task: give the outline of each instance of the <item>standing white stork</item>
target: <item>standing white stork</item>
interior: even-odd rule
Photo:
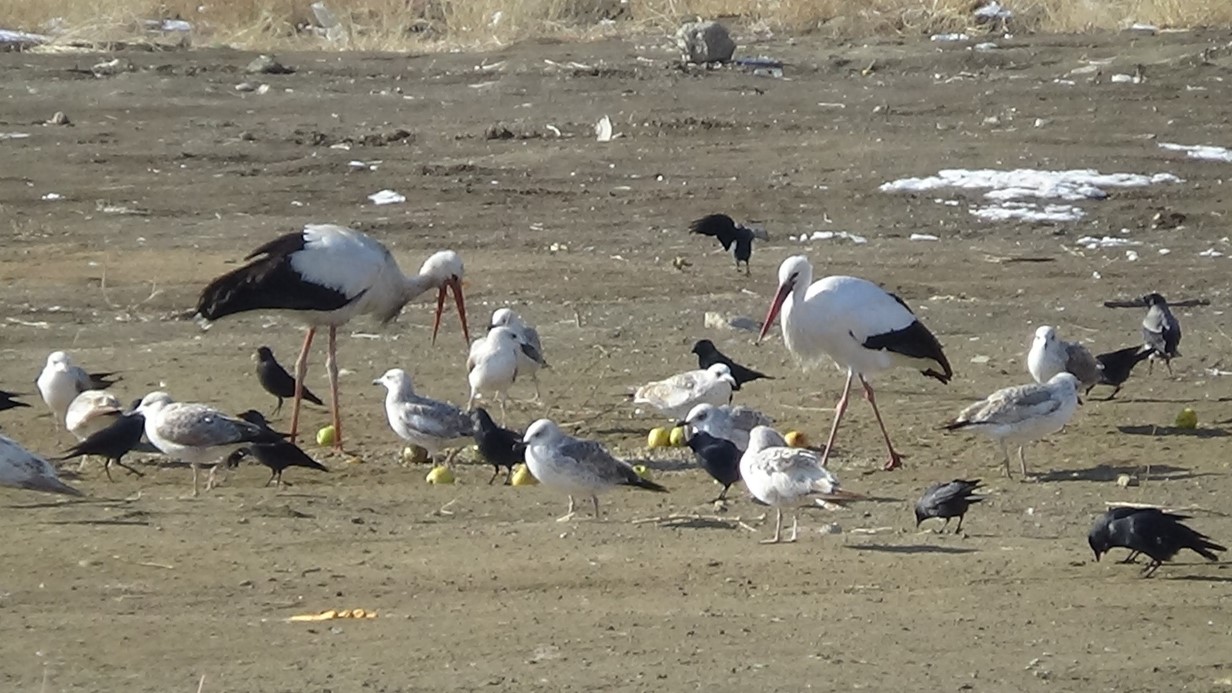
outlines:
[[[836,407],[835,417],[820,464],[824,466],[830,454],[840,422],[847,408],[853,379],[858,377],[875,415],[889,453],[888,470],[901,466],[902,456],[894,449],[877,406],[869,378],[896,367],[907,367],[919,370],[925,375],[947,384],[953,376],[952,369],[937,339],[916,317],[901,299],[867,280],[849,276],[830,276],[813,283],[813,268],[805,256],[794,256],[786,259],[779,268],[779,286],[757,340],[763,339],[781,310],[781,328],[786,347],[808,367],[828,357],[848,372],[846,383]]]
[[[295,390],[290,435],[292,443],[296,437],[309,349],[318,328],[328,327],[327,368],[331,386],[335,448],[342,446],[336,355],[336,329],[358,315],[373,314],[383,325],[395,319],[407,302],[434,287],[438,290],[432,342],[437,338],[447,289],[452,290],[467,345],[470,341],[462,289],[463,264],[457,253],[443,250],[430,256],[415,276],[405,276],[385,245],[358,231],[331,224],[309,224],[301,231],[283,235],[256,249],[244,259],[249,263],[212,281],[201,293],[197,308],[198,317],[208,322],[233,314],[256,310],[289,311],[308,326],[303,346],[295,365]]]

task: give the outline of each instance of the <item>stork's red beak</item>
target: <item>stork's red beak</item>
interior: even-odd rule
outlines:
[[[786,283],[780,286],[771,304],[768,312],[757,339],[754,343],[759,343],[763,339],[770,329],[776,317],[778,316],[784,302],[793,289],[791,283]]]
[[[452,292],[459,316],[466,345],[470,345],[470,339],[461,279],[455,276],[442,283],[438,290],[437,305],[433,329],[432,343],[435,344],[444,308],[444,304],[447,290]]]

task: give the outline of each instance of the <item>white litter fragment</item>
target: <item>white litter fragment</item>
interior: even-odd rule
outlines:
[[[970,48],[975,51],[988,51],[1000,49],[997,43],[991,42],[983,42],[974,45]]]
[[[54,192],[50,192],[43,195],[40,199],[47,201],[58,201],[64,199],[63,195]]]
[[[986,355],[978,355],[971,358],[969,362],[976,364],[986,364],[990,362],[990,357]]]
[[[191,23],[181,19],[164,19],[160,20],[145,20],[145,26],[147,30],[154,31],[187,33],[192,32],[193,28]]]
[[[1105,236],[1101,237],[1085,236],[1077,239],[1077,244],[1089,249],[1128,246],[1138,246],[1142,243],[1125,238]]]
[[[930,40],[936,42],[953,42],[970,40],[970,36],[964,33],[945,33],[943,34],[935,34],[930,37]]]
[[[5,133],[0,131],[0,140],[21,139],[27,138],[30,136],[29,133],[14,132]]]
[[[610,118],[605,114],[595,125],[596,140],[600,142],[609,142],[617,136],[613,132],[613,127]]]
[[[1005,221],[1014,220],[1044,222],[1065,222],[1081,220],[1086,214],[1080,209],[1071,205],[1046,205],[1042,206],[1035,203],[1027,202],[1005,201],[998,205],[980,207],[970,210],[971,215],[986,221]]]
[[[936,236],[930,234],[914,233],[910,235],[909,240],[914,241],[936,241],[940,239]]]
[[[384,189],[368,196],[368,197],[374,204],[379,205],[397,204],[407,201],[405,196],[392,190]]]
[[[1138,261],[1139,255],[1136,251],[1130,250],[1126,250],[1126,260],[1130,262]]]
[[[1149,33],[1154,34],[1159,32],[1159,28],[1155,25],[1143,23],[1134,23],[1129,28],[1129,30]]]
[[[1121,73],[1113,74],[1110,78],[1111,83],[1131,83],[1136,84],[1141,82],[1140,76]]]
[[[559,128],[551,124],[547,124],[545,127],[550,131],[557,137],[562,137],[562,133]]]
[[[19,31],[0,29],[0,46],[14,46],[18,47],[38,45],[46,42],[50,40],[49,36]]]
[[[1202,257],[1220,257],[1224,255],[1222,252],[1218,251],[1213,248],[1211,248],[1201,252],[1197,254]]]
[[[1171,253],[1171,250],[1167,248],[1160,248],[1157,252],[1161,255],[1167,255]]]
[[[1003,20],[1007,20],[1013,17],[1013,13],[998,2],[994,0],[976,9],[973,13],[979,23],[997,19]]]
[[[1175,151],[1185,151],[1187,158],[1215,161],[1232,162],[1232,150],[1222,147],[1207,145],[1184,145],[1173,143],[1159,143],[1159,147],[1166,150]]]
[[[868,241],[866,237],[861,236],[844,231],[820,231],[810,234],[802,234],[797,238],[801,242],[820,241],[837,239],[844,240],[849,240],[856,244],[866,244]]]
[[[348,165],[351,169],[358,170],[366,170],[373,171],[377,170],[382,162],[378,161],[367,162],[359,160],[353,160],[348,163]]]

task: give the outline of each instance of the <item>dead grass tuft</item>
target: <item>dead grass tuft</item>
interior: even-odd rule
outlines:
[[[225,44],[251,49],[323,48],[367,50],[422,50],[476,47],[544,37],[580,40],[608,34],[671,30],[682,21],[696,17],[721,18],[762,31],[801,33],[820,32],[840,38],[876,35],[914,35],[975,29],[972,12],[983,0],[324,0],[338,17],[337,40],[322,38],[308,0],[0,0],[0,28],[55,33],[58,42],[129,40],[147,34],[145,20],[179,18],[192,22],[194,45]],[[1232,24],[1232,3],[1227,0],[1003,0],[1015,14],[1008,28],[1013,31],[1077,32],[1120,29],[1135,21],[1176,29]]]

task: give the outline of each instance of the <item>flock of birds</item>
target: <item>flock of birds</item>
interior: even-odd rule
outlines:
[[[522,432],[502,427],[476,400],[496,400],[504,421],[509,391],[519,379],[530,378],[539,401],[538,370],[549,368],[537,330],[507,307],[493,312],[485,335],[472,341],[467,322],[461,258],[453,250],[434,253],[413,276],[404,274],[385,245],[360,232],[339,226],[313,224],[264,244],[246,257],[244,265],[211,281],[199,295],[195,317],[205,326],[233,314],[280,310],[307,326],[303,345],[290,374],[264,345],[254,354],[259,385],[277,399],[274,414],[291,398],[290,432],[278,432],[254,409],[235,417],[205,404],[175,401],[166,391],[151,392],[126,408],[108,389],[117,382],[114,373],[87,373],[62,350],[50,354],[36,387],[55,419],[79,440],[59,458],[103,457],[108,480],[112,463],[140,476],[122,458],[145,441],[164,454],[193,468],[193,496],[199,493],[199,469],[208,468],[207,490],[214,485],[216,472],[250,458],[271,469],[270,482],[282,485],[282,470],[296,466],[328,471],[296,445],[302,402],[325,403],[303,385],[309,352],[318,329],[326,331],[333,447],[343,448],[336,342],[337,329],[359,315],[372,315],[383,324],[392,321],[410,300],[436,289],[432,342],[436,341],[447,295],[452,293],[468,349],[467,370],[471,396],[465,408],[418,393],[408,372],[394,367],[372,382],[386,389],[385,408],[390,429],[446,465],[470,441],[495,469],[491,480],[522,462],[540,483],[568,495],[567,519],[574,515],[578,499],[589,499],[598,518],[600,494],[623,485],[661,493],[667,491],[596,441],[571,437],[549,418],[535,420]],[[700,465],[723,487],[716,501],[724,501],[731,486],[742,480],[754,501],[776,509],[775,530],[766,543],[797,540],[798,520],[793,514],[791,536],[782,538],[783,512],[808,502],[844,505],[864,497],[845,488],[827,465],[855,383],[870,404],[887,449],[886,470],[901,466],[904,457],[894,446],[877,403],[872,379],[890,369],[909,368],[947,385],[954,375],[940,342],[901,298],[864,279],[848,276],[815,277],[805,256],[792,256],[779,265],[777,288],[756,341],[762,341],[778,318],[785,346],[806,369],[829,361],[848,372],[826,443],[817,449],[790,445],[764,413],[732,403],[733,393],[767,375],[732,361],[707,339],[694,344],[699,368],[639,387],[631,398],[678,423]],[[1024,447],[1065,427],[1080,406],[1079,393],[1106,384],[1116,396],[1138,363],[1179,357],[1180,326],[1163,296],[1153,293],[1134,304],[1146,307],[1141,344],[1094,356],[1080,344],[1063,341],[1052,326],[1038,328],[1026,362],[1033,382],[1003,388],[962,410],[944,429],[982,433],[996,443],[1010,475],[1010,449],[1016,446],[1023,476],[1027,476]],[[1150,557],[1146,576],[1185,547],[1213,561],[1224,548],[1183,524],[1188,517],[1153,509],[1119,507],[1098,518],[1088,539],[1097,559],[1114,546]],[[60,480],[54,465],[8,438],[0,435],[0,485],[76,496],[82,493]],[[930,485],[914,507],[917,526],[929,518],[958,519],[957,533],[970,506],[980,502],[979,481],[958,479]],[[693,222],[691,232],[715,237],[747,273],[754,241],[768,236],[718,213]],[[0,410],[25,405],[11,393],[0,391]]]

